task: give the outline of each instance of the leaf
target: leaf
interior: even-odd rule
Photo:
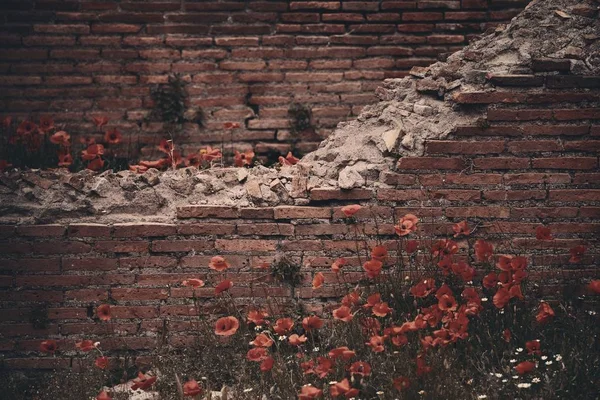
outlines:
[[[568,19],[572,18],[571,16],[563,11],[559,10],[557,10],[556,9],[555,14],[564,19]]]

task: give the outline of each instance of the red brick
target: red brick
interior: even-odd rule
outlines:
[[[426,142],[426,151],[430,154],[486,154],[503,153],[505,145],[504,141],[467,142],[455,141],[435,140]]]
[[[416,170],[461,170],[465,168],[466,164],[464,160],[459,158],[446,158],[424,157],[403,157],[399,159],[397,169]]]
[[[110,253],[131,253],[147,252],[149,247],[149,241],[98,241],[95,246],[96,251]]]
[[[433,190],[429,192],[429,197],[433,199],[445,199],[451,201],[478,201],[481,197],[480,190]]]
[[[384,189],[380,188],[377,192],[377,199],[384,201],[398,201],[421,200],[427,200],[427,195],[426,191],[420,190],[408,190],[404,189],[400,190],[390,189]]]
[[[178,252],[201,251],[211,250],[215,247],[212,241],[204,240],[156,240],[152,242],[152,252]]]
[[[237,231],[239,235],[248,235],[271,236],[290,236],[294,234],[294,226],[290,224],[264,223],[254,223],[250,224],[237,224]]]
[[[406,12],[402,14],[402,20],[408,22],[421,22],[436,21],[440,21],[444,19],[444,14],[439,12]]]
[[[600,108],[581,108],[577,109],[553,109],[553,115],[556,120],[561,121],[585,119],[600,119]]]
[[[321,10],[339,10],[341,6],[340,1],[292,1],[289,5],[291,11],[298,10],[316,9]]]
[[[482,192],[485,199],[497,201],[507,201],[530,200],[542,200],[546,198],[546,191],[540,190],[490,190]]]
[[[64,235],[66,228],[61,225],[21,225],[17,227],[17,234],[21,236],[32,237],[60,237]]]
[[[531,141],[526,140],[522,141],[512,141],[508,143],[508,151],[512,153],[545,152],[559,151],[562,150],[561,144],[554,140],[539,140]]]
[[[115,224],[113,234],[114,237],[143,237],[166,236],[176,235],[177,226],[172,224],[148,223],[138,224],[140,223],[125,223],[123,224]]]
[[[224,219],[238,218],[238,212],[237,208],[233,207],[225,206],[203,206],[183,206],[177,208],[177,217],[181,219],[190,218],[226,218]]]
[[[49,242],[37,242],[32,244],[32,252],[40,254],[71,254],[86,253],[90,251],[91,247],[89,244],[81,242],[60,242],[53,241]]]
[[[63,271],[69,271],[73,270],[80,271],[103,271],[116,270],[118,267],[118,260],[114,259],[106,258],[62,258],[62,265]]]
[[[567,189],[563,190],[549,190],[549,201],[565,201],[569,202],[598,201],[600,200],[600,189]]]
[[[369,199],[373,196],[373,192],[371,190],[361,189],[355,189],[347,190],[337,189],[315,188],[310,191],[310,199],[314,201],[333,200],[362,200]]]
[[[111,227],[106,225],[98,224],[77,223],[69,224],[68,231],[68,236],[73,237],[109,237],[111,233]]]
[[[181,235],[229,235],[234,234],[236,229],[235,225],[231,224],[216,223],[214,224],[195,224],[177,225],[177,233]]]
[[[515,218],[519,219],[524,218],[571,218],[576,217],[579,209],[572,207],[560,207],[556,208],[548,207],[533,207],[529,208],[511,208],[511,218]],[[552,196],[550,194],[550,199]]]
[[[538,169],[571,169],[578,170],[593,169],[597,167],[598,163],[596,158],[588,157],[564,157],[560,158],[534,158],[532,161],[532,167]]]
[[[519,121],[542,120],[547,120],[552,119],[553,112],[550,110],[522,110],[494,109],[488,111],[487,118],[491,121]]]
[[[507,185],[520,184],[534,185],[539,184],[547,184],[566,183],[570,183],[571,179],[570,174],[559,174],[531,173],[525,173],[521,174],[504,174],[504,181]]]
[[[92,24],[92,33],[97,33],[101,34],[110,33],[137,33],[142,29],[141,25],[125,24]]]
[[[261,240],[239,239],[233,240],[217,239],[215,242],[215,249],[221,251],[231,252],[235,253],[242,252],[248,252],[252,251],[263,252],[276,251],[277,242],[272,240]]]
[[[495,158],[477,159],[473,160],[473,166],[477,169],[490,169],[494,170],[499,169],[509,170],[514,169],[525,169],[529,168],[529,158],[518,158],[500,157]]]
[[[331,209],[328,207],[314,207],[292,206],[279,206],[274,208],[274,219],[309,219],[314,218],[327,219],[331,218]]]
[[[169,293],[168,289],[135,288],[113,288],[111,291],[111,296],[116,300],[125,300],[129,301],[134,300],[164,300],[169,297]]]
[[[510,215],[510,208],[506,207],[475,206],[471,206],[467,207],[449,207],[445,209],[445,213],[447,217],[452,218],[471,218],[475,217],[486,218],[508,218]],[[485,191],[484,194],[485,197]]]

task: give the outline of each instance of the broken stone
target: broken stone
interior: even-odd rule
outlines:
[[[256,180],[251,180],[246,183],[245,186],[246,193],[254,200],[262,200],[263,198],[262,192],[261,190],[260,183]]]
[[[104,198],[111,196],[111,193],[113,193],[113,187],[106,178],[99,178],[92,187],[91,192],[101,197],[106,197]]]
[[[247,179],[248,175],[248,173],[247,169],[243,168],[237,170],[237,178],[238,182],[242,182]]]
[[[348,166],[343,169],[340,173],[338,179],[338,184],[340,188],[345,189],[351,189],[355,187],[361,187],[365,181],[365,180],[361,175],[359,171],[353,166]]]
[[[415,104],[414,107],[414,112],[420,115],[424,116],[428,116],[433,115],[434,112],[432,107],[425,105]]]
[[[420,78],[425,78],[426,75],[429,69],[428,68],[428,67],[415,66],[413,67],[412,67],[409,73],[410,73],[410,75]]]
[[[158,170],[154,168],[149,168],[145,173],[141,175],[141,180],[149,185],[149,186],[153,186],[157,185],[160,181],[160,173]]]

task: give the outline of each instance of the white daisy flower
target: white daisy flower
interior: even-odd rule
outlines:
[[[533,378],[531,382],[534,383],[539,383],[542,381],[538,378]]]
[[[544,355],[545,356],[541,356],[541,360],[546,360],[548,357]]]
[[[523,350],[523,348],[517,348],[516,351],[518,353],[522,352]]]
[[[531,383],[519,383],[517,386],[517,387],[522,388],[527,388],[531,387]]]
[[[560,361],[562,360],[562,356],[559,354],[555,355],[554,357],[556,361]]]
[[[548,365],[552,365],[554,363],[552,361],[548,361],[544,364]]]

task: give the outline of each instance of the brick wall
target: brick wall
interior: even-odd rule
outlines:
[[[133,142],[125,148],[132,153],[167,136],[161,122],[144,120],[153,106],[149,90],[167,81],[169,74],[179,73],[188,84],[189,107],[202,107],[205,113],[205,129],[189,122],[175,138],[183,150],[188,145],[195,151],[199,144],[233,142],[240,149],[253,147],[258,154],[285,153],[293,147],[295,154],[303,154],[315,148],[338,122],[357,115],[363,106],[374,101],[374,90],[384,78],[403,77],[414,65],[427,66],[442,55],[459,49],[475,36],[515,16],[527,0],[361,1],[180,1],[167,0],[133,1],[107,1],[3,0],[0,5],[0,107],[4,113],[23,118],[28,115],[51,114],[74,135],[88,135],[92,132],[91,115],[107,115]],[[300,103],[312,109],[314,131],[290,133],[288,110],[290,103]],[[223,130],[223,122],[240,122],[242,127],[231,134]]]

